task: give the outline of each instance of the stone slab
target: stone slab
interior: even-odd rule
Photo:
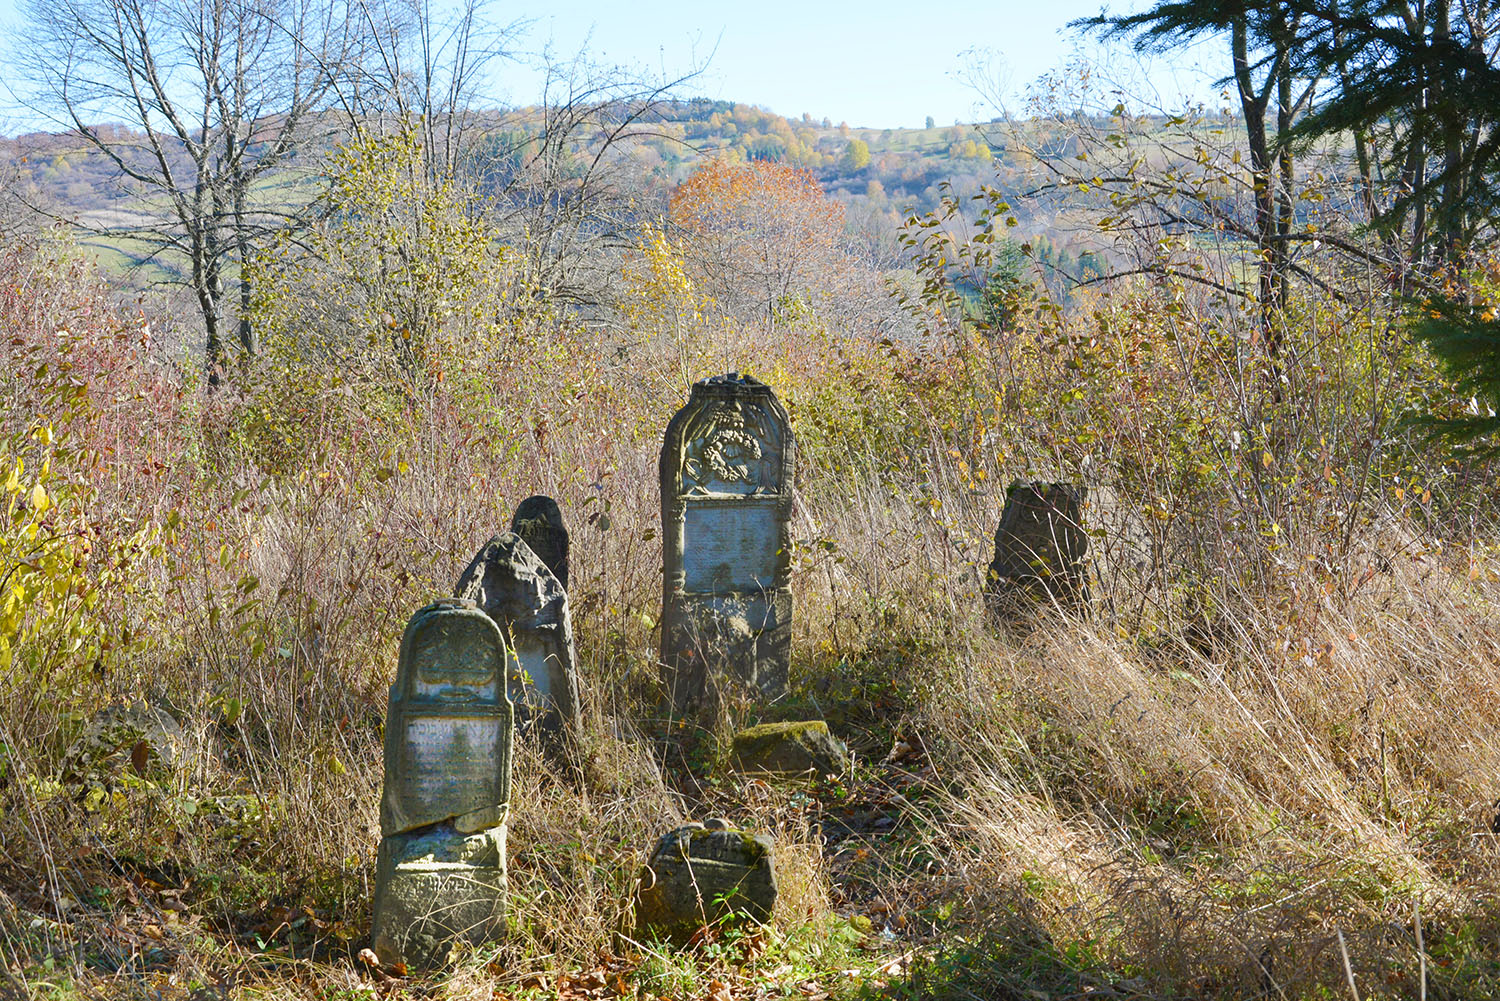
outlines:
[[[458,580],[455,593],[474,602],[487,613],[511,644],[512,656],[507,672],[507,685],[523,731],[534,727],[548,733],[579,732],[582,726],[580,688],[568,597],[560,582],[521,537],[509,531],[491,538],[478,552]]]
[[[534,495],[522,501],[513,515],[511,531],[521,538],[548,568],[566,592],[569,585],[570,538],[557,502],[544,495]]]
[[[748,376],[732,373],[695,383],[688,402],[672,419],[665,434],[660,464],[663,533],[663,661],[667,686],[679,707],[700,697],[710,686],[730,681],[748,685],[770,699],[785,693],[793,602],[790,584],[790,521],[794,488],[795,442],[787,414],[769,387]]]
[[[449,821],[468,832],[499,825],[507,811],[514,725],[512,708],[505,696],[503,677],[508,658],[504,642],[492,620],[472,603],[449,599],[424,607],[413,616],[403,636],[396,681],[392,686],[386,723],[384,791],[381,806],[381,834],[388,836]]]

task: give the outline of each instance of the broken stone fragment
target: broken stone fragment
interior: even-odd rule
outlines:
[[[762,723],[742,730],[733,738],[732,763],[737,770],[748,773],[801,774],[811,773],[821,775],[841,773],[848,769],[850,762],[848,751],[844,743],[831,734],[825,720]]]
[[[685,943],[699,928],[745,920],[768,922],[773,912],[777,891],[773,860],[774,842],[771,836],[734,829],[716,829],[688,824],[663,836],[642,872],[635,903],[637,935]]]
[[[491,538],[460,576],[455,594],[473,601],[491,617],[509,643],[514,657],[508,668],[507,687],[523,731],[534,726],[546,732],[570,731],[576,735],[581,729],[579,683],[567,593],[559,581],[519,535],[511,531]]]

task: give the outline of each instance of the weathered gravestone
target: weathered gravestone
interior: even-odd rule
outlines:
[[[477,943],[495,939],[503,929],[506,883],[505,824],[508,809],[514,720],[505,689],[506,646],[492,619],[471,602],[446,598],[416,612],[402,638],[397,677],[391,690],[385,730],[385,770],[372,935],[373,949],[384,964],[426,968],[442,963],[455,941]]]
[[[510,532],[493,537],[476,555],[457,582],[456,595],[476,602],[509,639],[513,655],[509,668],[510,689],[524,733],[533,726],[548,734],[564,731],[577,735],[581,729],[579,685],[568,598],[561,584],[542,561],[517,534]]]
[[[552,498],[535,494],[521,502],[513,516],[511,531],[520,537],[549,569],[566,592],[569,582],[569,556],[570,540],[558,505]]]
[[[998,615],[1018,614],[1041,602],[1055,601],[1064,607],[1077,607],[1085,600],[1085,559],[1089,540],[1082,523],[1086,489],[1063,483],[1032,483],[1017,481],[1008,488],[1006,502],[995,538],[995,555],[986,575],[985,591],[987,603]]]
[[[786,691],[793,604],[790,582],[790,518],[793,496],[795,444],[785,409],[766,385],[748,376],[733,373],[697,382],[687,404],[673,417],[667,429],[660,461],[664,562],[662,654],[674,700],[680,707],[703,693],[710,677],[726,674],[772,698]]]
[[[684,942],[700,928],[746,916],[762,923],[770,921],[777,893],[773,861],[774,840],[768,834],[755,834],[719,825],[690,824],[663,835],[642,872],[635,902],[637,934]]]
[[[65,787],[86,797],[100,797],[121,786],[128,771],[159,782],[166,781],[186,757],[188,739],[165,703],[153,701],[110,705],[88,720],[63,756],[60,777]]]

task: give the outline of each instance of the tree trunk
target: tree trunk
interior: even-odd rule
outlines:
[[[1253,188],[1261,328],[1268,353],[1274,356],[1279,348],[1275,323],[1279,291],[1276,262],[1276,242],[1277,220],[1272,159],[1266,129],[1266,95],[1257,95],[1251,76],[1248,46],[1248,17],[1241,13],[1234,19],[1231,36],[1233,65],[1244,117],[1251,162],[1251,179]]]
[[[242,365],[260,353],[259,337],[252,324],[250,316],[251,298],[251,287],[246,278],[245,270],[251,253],[248,227],[245,219],[247,179],[237,178],[235,183],[234,202],[234,214],[236,253],[239,265],[239,306],[238,337],[242,354]]]

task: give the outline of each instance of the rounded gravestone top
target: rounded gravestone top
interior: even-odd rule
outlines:
[[[517,507],[512,520],[512,531],[515,531],[515,526],[524,521],[540,519],[559,529],[563,527],[562,515],[558,504],[553,498],[543,495],[533,495],[522,501]]]

